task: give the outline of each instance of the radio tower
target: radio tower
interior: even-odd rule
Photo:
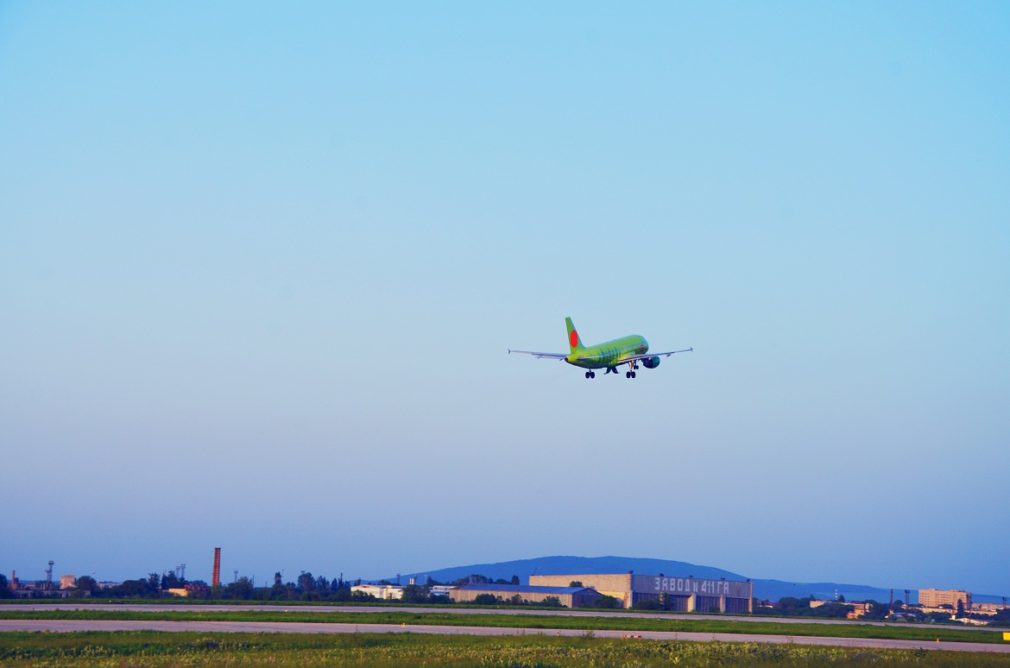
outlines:
[[[52,578],[54,562],[53,560],[48,560],[48,567],[45,572],[46,576],[46,582],[45,589],[50,592],[53,588],[53,582]]]
[[[221,547],[215,547],[214,552],[214,559],[212,575],[212,586],[217,588],[220,584],[220,573]]]

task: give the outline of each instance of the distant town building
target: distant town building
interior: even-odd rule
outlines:
[[[970,609],[972,604],[971,599],[971,593],[964,591],[958,590],[919,589],[918,604],[924,608],[936,608],[947,605],[951,606],[952,609],[956,609],[959,599],[966,610]]]
[[[60,578],[60,589],[63,590],[71,589],[75,588],[76,584],[76,577],[73,575],[61,575]]]
[[[398,600],[402,599],[404,591],[404,587],[397,585],[365,584],[351,586],[352,593],[358,592],[370,595],[382,600]]]
[[[733,613],[752,612],[753,583],[749,581],[737,581],[721,579],[704,579],[658,575],[640,575],[630,572],[618,574],[588,574],[530,575],[530,585],[549,586],[566,586],[574,582],[594,589],[601,594],[617,598],[626,609],[646,601],[656,601],[665,609],[686,612],[728,612]]]
[[[180,587],[176,588],[167,588],[165,591],[173,596],[180,597],[188,597],[190,592],[184,587]]]
[[[588,587],[572,587],[499,584],[473,584],[460,586],[450,590],[448,595],[454,602],[467,603],[474,602],[478,596],[488,594],[507,602],[542,603],[551,598],[556,599],[564,607],[588,607],[601,597],[600,593]]]
[[[867,602],[846,602],[845,604],[853,607],[853,610],[846,614],[847,619],[859,619],[865,616],[869,611],[870,613],[871,604]]]

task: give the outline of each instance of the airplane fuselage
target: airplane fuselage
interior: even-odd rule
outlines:
[[[572,351],[564,360],[572,365],[588,369],[594,369],[614,367],[622,363],[623,358],[645,354],[650,346],[644,337],[637,335],[631,335]]]

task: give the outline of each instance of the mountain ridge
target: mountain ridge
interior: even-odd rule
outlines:
[[[849,583],[823,582],[794,582],[777,579],[752,578],[720,568],[667,559],[615,556],[586,557],[570,555],[549,556],[457,566],[403,574],[401,578],[414,578],[423,583],[428,577],[440,582],[449,582],[477,574],[494,579],[509,579],[514,575],[526,584],[530,575],[608,573],[619,573],[631,571],[641,574],[660,574],[711,579],[752,580],[754,584],[754,596],[759,599],[776,600],[786,596],[801,598],[811,595],[820,599],[830,599],[840,595],[849,600],[889,600],[891,588]],[[913,604],[918,599],[918,588],[894,586],[895,599],[903,599],[905,588],[910,590]],[[975,600],[1000,600],[995,596],[980,594],[974,596]],[[391,581],[397,578],[386,578]]]

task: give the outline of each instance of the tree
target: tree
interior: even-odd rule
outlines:
[[[591,607],[598,608],[623,608],[621,600],[615,597],[603,595],[596,599],[592,602]]]
[[[578,580],[574,580],[570,582],[568,586],[571,587],[584,587],[583,583]]]
[[[76,588],[82,592],[91,595],[98,591],[98,585],[94,578],[87,575],[76,578]]]
[[[405,603],[428,603],[429,597],[427,589],[415,584],[413,585],[406,585],[404,588],[403,595],[401,600]]]
[[[193,599],[198,599],[202,600],[210,598],[211,594],[211,589],[204,580],[195,580],[193,581],[188,581],[186,585],[186,589],[188,593],[188,598]]]
[[[563,607],[563,606],[559,598],[555,596],[547,596],[541,601],[540,605],[550,607]]]
[[[14,594],[10,588],[10,586],[6,576],[0,574],[0,598],[10,598],[14,596]]]
[[[297,580],[298,589],[303,594],[312,592],[315,588],[315,579],[311,573],[311,572],[302,571]]]
[[[243,600],[251,598],[254,588],[253,582],[247,577],[244,576],[233,582],[227,585],[224,589],[223,596],[230,599],[241,599]]]
[[[165,589],[182,587],[184,583],[179,579],[173,571],[170,571],[162,575],[160,582],[160,589],[165,590]]]
[[[510,580],[510,584],[514,585],[518,585],[520,584],[520,580],[518,576],[517,575],[513,575]]]
[[[992,618],[990,623],[996,625],[1001,625],[1005,626],[1010,624],[1010,608],[1003,608],[998,610]]]
[[[830,602],[812,609],[808,612],[812,616],[817,617],[838,618],[842,619],[846,618],[849,613],[853,611],[854,606],[838,602]]]
[[[101,591],[102,596],[113,598],[120,598],[127,597],[131,598],[148,597],[153,597],[157,596],[157,581],[152,586],[152,580],[149,578],[145,579],[127,580],[117,586]]]
[[[956,611],[955,618],[961,619],[965,617],[965,608],[963,600],[959,598],[957,601]]]
[[[496,605],[500,602],[494,594],[487,593],[483,593],[477,595],[474,600],[474,603],[480,605]]]
[[[286,595],[286,589],[283,582],[282,575],[280,572],[275,572],[273,584],[270,590],[270,598],[275,600],[284,598]]]

